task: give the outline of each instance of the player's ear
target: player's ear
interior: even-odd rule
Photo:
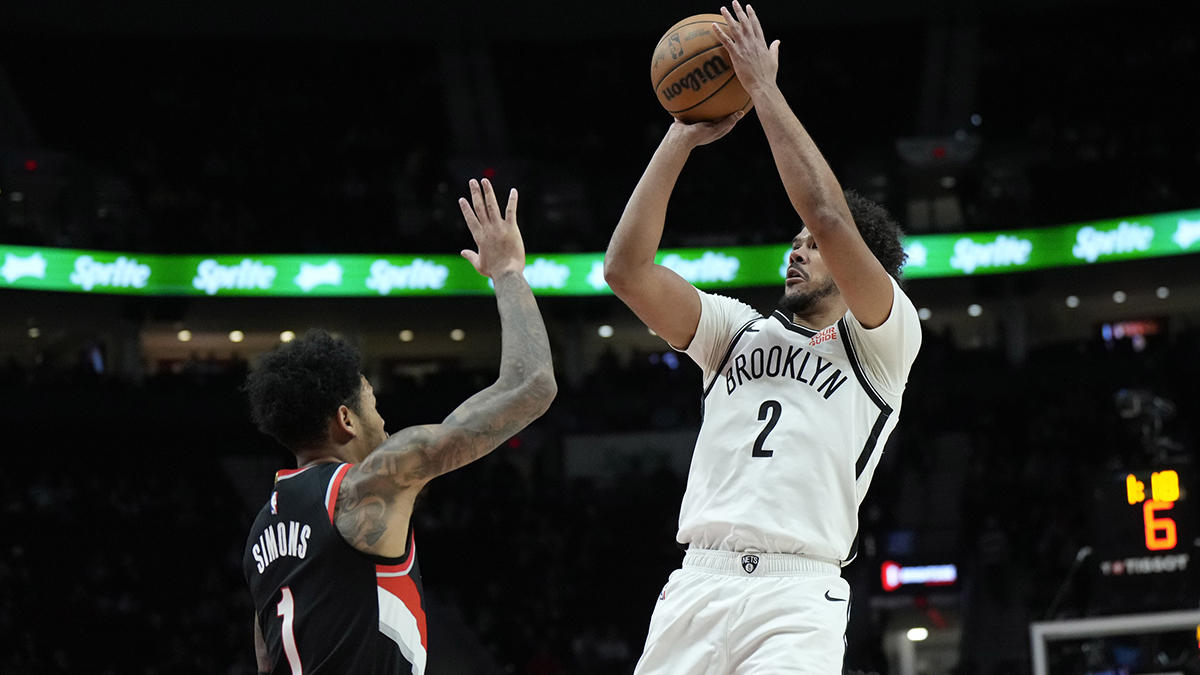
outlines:
[[[330,429],[332,440],[338,444],[346,444],[358,436],[358,421],[351,410],[347,406],[343,405],[339,407],[335,416],[330,422]]]

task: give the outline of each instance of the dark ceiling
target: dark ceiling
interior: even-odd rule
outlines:
[[[575,1],[517,0],[486,2],[459,0],[435,0],[425,3],[377,0],[4,0],[0,2],[0,34],[62,33],[161,36],[253,36],[291,38],[379,39],[405,38],[428,42],[467,40],[543,39],[557,41],[615,35],[654,34],[687,15],[716,10],[719,5],[691,0],[609,0],[601,4]],[[923,21],[930,18],[954,19],[956,15],[1045,11],[1049,8],[1076,5],[1117,4],[1103,0],[760,0],[755,6],[764,20],[784,29],[826,23],[890,21]]]

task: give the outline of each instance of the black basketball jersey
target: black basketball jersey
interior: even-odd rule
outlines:
[[[411,527],[404,557],[384,558],[360,552],[343,539],[332,522],[338,489],[351,464],[326,463],[295,470],[279,471],[270,501],[260,512],[251,530],[244,555],[243,567],[274,673],[298,675],[348,674],[365,675],[421,675],[425,672],[427,639],[423,595]]]

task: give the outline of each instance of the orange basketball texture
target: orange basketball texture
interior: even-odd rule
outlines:
[[[650,74],[659,101],[670,114],[686,123],[719,120],[738,110],[747,111],[753,106],[751,98],[737,78],[729,55],[712,28],[713,22],[725,27],[724,18],[718,14],[701,14],[686,18],[670,28],[655,47]]]

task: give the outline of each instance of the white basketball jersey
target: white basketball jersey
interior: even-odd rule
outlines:
[[[858,508],[867,490],[885,442],[897,423],[904,386],[921,342],[920,322],[913,304],[893,280],[894,300],[889,319],[877,328],[866,330],[849,312],[834,325],[819,331],[800,326],[779,311],[765,318],[744,303],[700,291],[702,311],[696,334],[686,351],[704,370],[703,418],[682,503],[678,541],[704,549],[802,554],[844,563],[853,558],[858,525]]]

